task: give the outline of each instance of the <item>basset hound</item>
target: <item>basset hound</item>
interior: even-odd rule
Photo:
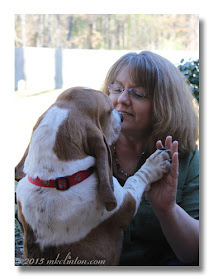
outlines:
[[[126,181],[125,186],[121,187],[112,174],[112,161],[110,147],[118,138],[121,128],[121,116],[113,107],[112,103],[108,96],[98,91],[81,87],[75,87],[65,91],[57,98],[55,103],[39,118],[34,128],[29,145],[22,159],[15,168],[16,180],[20,180],[17,187],[18,215],[24,229],[24,256],[26,265],[118,265],[122,247],[122,231],[126,228],[137,211],[143,193],[148,185],[162,177],[170,168],[169,154],[165,151],[159,149],[150,157],[137,173]]]

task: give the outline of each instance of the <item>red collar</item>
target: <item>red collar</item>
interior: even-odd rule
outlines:
[[[55,188],[59,190],[66,190],[75,185],[83,181],[89,177],[93,172],[94,171],[94,167],[90,167],[90,168],[86,170],[80,171],[70,176],[60,177],[59,177],[54,180],[47,180],[49,181],[42,180],[39,178],[38,177],[34,179],[28,176],[28,179],[31,183],[41,187],[44,187]]]

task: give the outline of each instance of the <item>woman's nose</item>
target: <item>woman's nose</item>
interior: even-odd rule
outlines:
[[[126,89],[119,95],[118,99],[118,103],[122,104],[123,102],[123,104],[128,105],[130,104],[130,98],[128,97],[130,97],[127,89]]]

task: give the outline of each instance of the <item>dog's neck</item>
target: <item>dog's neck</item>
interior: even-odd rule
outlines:
[[[37,164],[33,165],[33,162],[29,156],[28,156],[26,160],[25,168],[24,170],[27,175],[33,178],[37,177],[44,180],[49,180],[53,179],[53,180],[59,177],[70,176],[77,172],[82,170],[86,170],[91,167],[96,165],[95,164],[95,158],[90,156],[80,160],[75,160],[66,162],[54,159],[50,160],[52,159],[45,160],[45,158],[42,159],[39,164]]]

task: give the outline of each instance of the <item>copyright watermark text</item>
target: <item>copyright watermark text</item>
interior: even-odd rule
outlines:
[[[64,259],[60,259],[60,253],[58,254],[56,258],[52,260],[50,259],[46,260],[45,258],[26,258],[24,261],[24,265],[32,265],[36,266],[37,265],[48,265],[46,266],[53,265],[75,265],[105,265],[105,260],[89,260],[91,261],[86,260],[82,260],[77,257],[74,259],[72,258],[71,253],[72,252],[69,252]]]

